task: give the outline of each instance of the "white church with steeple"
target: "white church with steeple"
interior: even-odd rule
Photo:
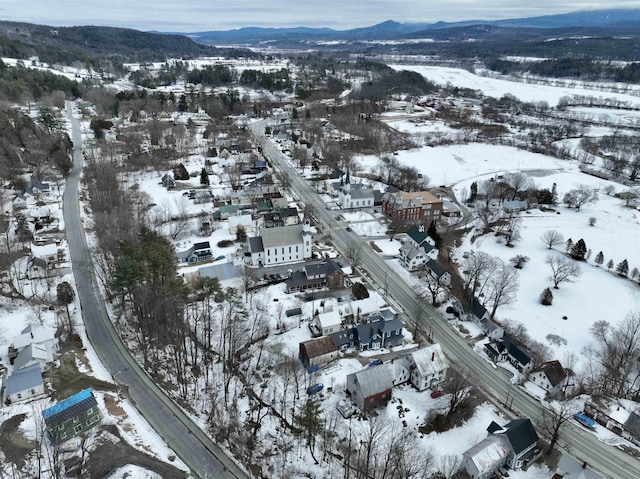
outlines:
[[[339,191],[338,194],[338,203],[342,209],[347,209],[371,207],[374,207],[374,194],[372,189],[364,187],[361,183],[351,185],[350,171],[348,169],[347,171],[345,180],[341,178]]]

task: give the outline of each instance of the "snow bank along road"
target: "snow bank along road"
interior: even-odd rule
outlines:
[[[83,163],[82,138],[78,119],[73,117],[73,105],[67,102],[67,113],[72,125],[73,155],[74,165],[66,184],[63,206],[67,237],[76,285],[87,335],[98,356],[119,384],[126,385],[130,396],[137,408],[155,430],[188,467],[199,477],[234,478],[242,479],[250,477],[242,470],[162,391],[138,365],[126,349],[109,318],[97,284],[85,235],[81,223],[78,196],[78,185]]]
[[[440,343],[445,353],[453,364],[459,365],[479,380],[483,390],[498,407],[509,416],[529,417],[535,424],[541,424],[543,408],[539,402],[511,383],[509,374],[501,368],[496,369],[473,351],[466,342],[429,303],[417,297],[404,280],[355,234],[347,231],[344,225],[337,225],[330,211],[326,211],[324,203],[311,187],[290,165],[285,157],[264,134],[267,119],[251,124],[252,132],[262,146],[264,154],[289,178],[291,187],[297,196],[313,207],[313,215],[327,231],[331,230],[331,237],[337,249],[344,253],[352,241],[362,243],[360,263],[378,285],[385,285],[390,296],[408,312],[423,311],[420,320],[425,331],[432,327],[435,340]],[[564,434],[572,454],[613,479],[640,478],[640,461],[615,448],[601,443],[596,436],[572,422],[566,422]],[[501,406],[509,397],[510,412]]]

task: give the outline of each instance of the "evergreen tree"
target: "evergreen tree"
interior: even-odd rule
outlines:
[[[556,183],[553,183],[551,193],[551,205],[553,206],[557,206],[558,204],[558,198],[557,187]]]
[[[437,249],[441,249],[443,241],[442,238],[438,232],[434,221],[432,221],[429,226],[427,230],[427,235],[433,239],[435,243],[435,245]]]
[[[616,268],[616,272],[621,276],[627,276],[629,271],[629,268],[628,261],[625,259],[619,263]]]
[[[586,244],[583,239],[580,239],[571,247],[570,254],[573,258],[577,260],[584,261],[586,256],[587,250]]]
[[[595,264],[598,266],[602,265],[604,262],[604,257],[602,251],[601,251],[596,255],[595,260]]]
[[[637,267],[634,267],[631,273],[631,279],[636,280],[640,274],[640,272]]]
[[[614,267],[614,263],[612,259],[610,259],[607,263],[606,267],[610,270]]]
[[[469,203],[472,203],[476,199],[478,191],[478,185],[476,181],[474,181],[470,186],[470,194],[468,200]]]
[[[300,435],[304,437],[310,452],[315,461],[314,451],[316,436],[322,431],[323,425],[320,403],[307,398],[299,414],[294,415],[294,423],[295,423]]]
[[[569,238],[566,242],[566,252],[569,253],[572,249],[574,243],[573,242],[571,238]]]
[[[209,186],[210,182],[208,174],[206,170],[207,169],[203,167],[201,171],[200,180],[200,184],[204,186]]]
[[[548,286],[542,293],[540,298],[541,304],[546,305],[551,305],[553,300],[553,294],[550,288]]]

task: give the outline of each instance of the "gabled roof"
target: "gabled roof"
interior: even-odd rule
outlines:
[[[415,224],[408,229],[407,234],[416,244],[421,245],[427,239],[428,235],[424,231],[420,231],[421,227]]]
[[[199,277],[217,278],[221,282],[238,278],[242,275],[241,271],[237,266],[230,262],[224,262],[222,263],[216,264],[204,267],[198,269],[198,273]]]
[[[440,278],[448,272],[438,261],[431,259],[429,259],[426,264],[429,269],[439,278]]]
[[[383,364],[375,367],[367,368],[351,374],[356,376],[356,384],[358,384],[364,397],[367,398],[392,389],[393,388],[392,373],[389,364]]]
[[[360,324],[356,327],[358,338],[359,343],[368,343],[378,333],[377,328],[374,328],[371,323],[366,323],[364,324]]]
[[[27,346],[32,343],[39,344],[41,343],[55,340],[55,329],[47,326],[34,325],[32,324],[23,329],[19,336],[14,337],[13,342],[14,347],[19,350]]]
[[[297,225],[269,228],[264,230],[261,235],[262,241],[265,248],[274,247],[293,245],[302,243],[303,224],[297,224]]]
[[[528,448],[533,444],[537,442],[539,438],[530,420],[531,419],[517,419],[510,422],[503,427],[507,430],[504,433],[507,437],[516,455]]]
[[[14,361],[14,369],[20,369],[26,366],[30,362],[34,360],[43,363],[47,363],[49,356],[46,347],[42,345],[34,344],[30,344],[21,350],[18,354]]]
[[[43,383],[41,372],[38,364],[34,364],[26,368],[15,371],[14,373],[7,377],[5,385],[5,396],[27,390],[42,385]]]
[[[426,377],[432,375],[437,375],[449,366],[449,364],[445,357],[440,344],[436,343],[425,348],[420,349],[411,353],[411,356],[421,377]]]
[[[291,217],[298,217],[299,215],[297,208],[293,207],[288,207],[280,210],[280,213],[282,218]]]
[[[478,299],[474,297],[472,302],[472,306],[471,311],[478,319],[481,319],[486,313],[487,315],[487,310]]]
[[[589,467],[586,461],[580,461],[564,452],[560,459],[556,470],[561,474],[563,479],[605,479],[605,476],[598,473]]]
[[[470,459],[476,466],[477,470],[481,473],[486,472],[509,456],[509,451],[508,447],[505,443],[503,438],[495,436],[489,436],[463,453],[462,455]]]
[[[549,381],[552,386],[556,386],[562,382],[567,376],[566,372],[559,361],[553,360],[544,363],[538,368],[533,372],[543,372]]]
[[[519,363],[524,366],[528,364],[532,361],[531,357],[523,349],[516,345],[510,340],[507,338],[503,338],[502,342],[506,348],[510,356],[512,356]]]
[[[633,434],[637,437],[640,437],[640,416],[637,411],[633,411],[625,422],[624,425],[625,429]]]
[[[485,318],[480,321],[480,323],[482,326],[486,331],[491,332],[497,330],[499,327],[494,323],[490,320],[486,318]]]
[[[251,253],[255,253],[264,252],[264,248],[262,239],[261,235],[256,237],[250,237],[248,238],[249,244],[249,249]]]
[[[50,429],[59,425],[76,416],[80,413],[84,412],[90,408],[98,405],[90,387],[72,396],[61,401],[55,405],[43,411],[43,416],[47,425]]]
[[[302,342],[300,345],[306,352],[308,359],[314,358],[337,351],[337,347],[332,338],[327,336]]]
[[[339,263],[332,259],[328,258],[320,263],[312,265],[307,265],[304,267],[306,276],[316,276],[320,275],[325,276],[330,276],[343,269]]]

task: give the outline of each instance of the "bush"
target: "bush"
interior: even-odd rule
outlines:
[[[234,243],[233,240],[222,240],[217,243],[217,246],[223,248],[233,246]]]
[[[553,300],[553,295],[551,290],[548,286],[542,293],[540,298],[541,304],[545,305],[546,306],[551,305]]]

